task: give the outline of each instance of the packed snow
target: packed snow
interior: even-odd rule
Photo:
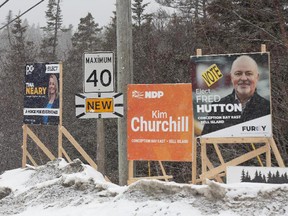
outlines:
[[[179,184],[174,182],[166,182],[155,180],[141,180],[128,186],[120,186],[106,181],[102,174],[78,160],[68,163],[61,159],[57,159],[42,166],[36,167],[28,166],[23,169],[21,168],[4,172],[0,177],[0,215],[7,216],[11,215],[24,216],[93,216],[123,216],[166,216],[189,216],[193,215],[198,216],[206,215],[213,216],[219,215],[224,216],[253,215],[262,216],[288,215],[288,184],[283,184],[279,185],[273,184],[244,183],[238,184],[222,184],[207,180],[206,185]]]

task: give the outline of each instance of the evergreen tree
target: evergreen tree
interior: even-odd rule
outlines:
[[[256,169],[255,176],[252,180],[252,182],[258,182],[259,180],[259,175],[257,170]]]
[[[284,174],[284,183],[288,183],[288,176],[286,172]]]
[[[283,173],[280,177],[280,179],[279,183],[283,184],[284,182],[285,184],[285,178]]]
[[[58,40],[59,32],[61,29],[62,22],[62,18],[60,4],[60,0],[49,0],[48,5],[48,9],[46,12],[47,26],[42,28],[44,32],[44,37],[41,46],[41,56],[44,62],[45,61],[56,61],[58,60],[56,50],[58,44]]]
[[[86,17],[80,19],[80,22],[76,31],[72,37],[72,48],[69,54],[67,68],[66,68],[69,72],[67,79],[69,79],[70,87],[74,95],[82,90],[83,84],[83,80],[80,78],[84,76],[82,69],[82,57],[85,52],[90,52],[97,51],[101,50],[101,35],[100,35],[102,28],[98,28],[99,24],[95,22],[93,16],[89,12]],[[77,79],[74,78],[77,77]]]
[[[276,180],[276,176],[273,172],[272,176],[271,180],[272,179],[271,183],[277,183]]]
[[[267,179],[267,183],[272,183],[272,174],[270,170],[268,173]]]
[[[266,177],[267,176],[263,175],[263,183],[267,183]]]
[[[241,173],[241,182],[245,182],[245,170],[243,169]]]
[[[245,175],[246,182],[251,182],[251,178],[247,170],[246,172],[246,177]]]
[[[116,13],[117,12],[113,11],[113,15],[115,15],[111,18],[111,22],[105,27],[103,35],[104,35],[104,40],[103,38],[102,44],[103,50],[107,50],[114,51],[116,53],[117,46],[116,29]]]
[[[150,19],[151,18],[151,14],[144,14],[145,8],[150,4],[148,3],[143,4],[143,0],[134,0],[134,3],[132,3],[132,14],[133,12],[132,18],[135,22],[137,27],[141,27],[142,23],[145,21]]]
[[[72,38],[72,41],[73,51],[77,51],[78,54],[82,55],[83,52],[94,51],[101,49],[101,39],[100,35],[102,28],[98,28],[99,24],[95,22],[93,16],[89,12],[86,17],[80,19],[80,23],[77,30],[74,34]],[[75,52],[72,54],[76,54]]]
[[[34,60],[34,59],[37,54],[33,42],[27,40],[26,32],[28,27],[22,24],[22,20],[18,18],[9,29],[10,33],[10,46],[7,48],[6,57],[2,62],[3,71],[0,75],[1,85],[1,101],[4,102],[0,104],[2,112],[0,113],[1,123],[0,131],[2,135],[0,140],[6,145],[4,154],[0,151],[1,155],[0,172],[6,169],[10,169],[20,167],[19,160],[22,154],[19,148],[20,140],[22,140],[23,111],[24,80],[25,64]]]
[[[275,183],[280,183],[281,179],[280,181],[280,174],[278,170],[276,172],[275,179]]]

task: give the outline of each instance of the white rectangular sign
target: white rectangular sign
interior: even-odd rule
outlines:
[[[118,118],[123,117],[124,110],[123,101],[123,94],[121,93],[88,93],[84,94],[76,94],[75,96],[76,110],[76,117],[79,118]]]
[[[114,92],[114,53],[112,52],[96,52],[92,53],[84,53],[83,56],[84,78],[84,92],[88,93],[97,92]]]
[[[287,184],[288,182],[288,168],[276,167],[265,167],[245,166],[228,166],[226,172],[227,170],[227,184],[236,183],[261,183],[280,184]]]

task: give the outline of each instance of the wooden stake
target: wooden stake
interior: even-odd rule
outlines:
[[[69,156],[65,150],[66,149],[61,148],[63,149],[61,151],[69,163],[73,162],[72,161]]]
[[[212,163],[209,159],[210,158],[206,158],[207,162],[207,168],[208,166],[209,170],[212,170],[214,167]],[[219,175],[218,173],[217,176],[216,174],[214,178],[218,181],[218,182],[223,183],[223,181]]]
[[[202,175],[206,173],[207,171],[207,165],[206,160],[207,156],[206,151],[206,142],[202,142],[204,143],[201,142],[201,154],[202,168]],[[203,177],[202,179],[202,183],[206,183],[204,182],[205,180]]]
[[[265,44],[261,44],[261,52],[266,52],[266,45]]]
[[[207,172],[202,172],[202,176],[201,174],[200,176],[203,182],[205,179],[206,178],[210,178],[226,170],[227,166],[234,166],[240,164],[257,156],[258,155],[265,153],[267,150],[267,146],[262,146],[264,147],[258,148],[258,149],[247,153],[228,162],[213,169]]]
[[[166,177],[165,180],[165,181],[169,181],[169,177],[167,175],[163,165],[161,161],[158,161],[161,169],[162,171],[163,176]]]
[[[192,143],[192,184],[196,184],[197,180],[196,182],[197,176],[197,138],[195,138],[194,141],[194,143]]]
[[[128,179],[127,183],[128,185],[132,183],[133,181],[132,180],[134,177],[134,161],[133,160],[129,160],[128,163]]]
[[[23,143],[22,148],[23,152],[22,161],[22,168],[25,168],[27,163],[27,126],[25,123],[22,127],[23,131]]]
[[[59,82],[59,117],[58,134],[58,158],[62,158],[62,134],[60,128],[62,127],[63,115],[63,70],[62,63],[63,62],[59,63],[60,67]]]
[[[263,167],[263,164],[261,159],[259,155],[258,154],[257,159],[261,167]],[[255,150],[256,149],[254,143],[251,143],[252,149]]]
[[[36,162],[27,150],[27,156],[34,166],[37,167],[38,165]]]
[[[98,166],[98,171],[105,175],[105,136],[104,123],[104,119],[97,119],[96,125],[97,143],[96,161]]]
[[[33,132],[34,131],[30,130],[27,126],[27,133],[32,139],[41,149],[46,155],[50,160],[54,160],[55,158],[55,157],[42,142]]]
[[[196,56],[202,56],[202,49],[197,49],[196,52]]]
[[[91,166],[95,169],[97,170],[97,166],[96,164],[84,150],[78,143],[74,138],[67,130],[66,128],[62,126],[60,129],[61,131],[71,143],[83,157],[89,164]]]
[[[271,167],[271,152],[270,143],[268,142],[265,144],[267,145],[266,160],[266,167]]]
[[[226,163],[225,162],[220,151],[219,147],[217,143],[213,143],[213,145],[216,151],[218,157],[221,163],[222,164]]]
[[[269,142],[273,152],[275,156],[279,166],[281,167],[285,167],[285,165],[282,158],[280,153],[275,142],[273,138],[269,138]]]

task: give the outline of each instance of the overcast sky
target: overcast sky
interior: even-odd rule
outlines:
[[[113,11],[116,11],[116,0],[61,0],[61,6],[63,18],[63,25],[67,27],[71,24],[74,26],[74,30],[79,25],[80,19],[84,17],[90,12],[94,18],[96,23],[101,27],[108,24],[113,16]],[[42,0],[10,0],[0,8],[0,28],[5,24],[5,16],[6,18],[10,9],[13,14],[13,19],[15,16],[24,12]],[[45,12],[47,9],[48,0],[46,0],[40,4],[26,14],[22,16],[22,19],[27,19],[30,24],[38,24],[41,26],[45,26],[46,24]],[[150,2],[149,9],[151,11],[155,10],[159,5],[153,1],[155,0],[144,0],[144,4]],[[1,5],[7,0],[0,0],[0,5]]]

